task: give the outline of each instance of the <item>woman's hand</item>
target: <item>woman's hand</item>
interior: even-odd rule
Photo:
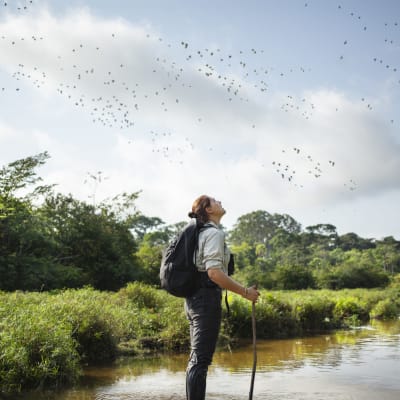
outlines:
[[[223,270],[219,268],[215,269],[211,269],[207,271],[210,279],[224,289],[227,289],[238,294],[252,302],[256,302],[260,294],[255,286],[250,287],[246,288],[223,272]]]
[[[256,287],[257,286],[251,286],[253,287],[246,288],[243,297],[253,302],[257,302],[258,298],[260,294]]]

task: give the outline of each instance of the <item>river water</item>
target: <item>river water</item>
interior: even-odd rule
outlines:
[[[400,400],[400,321],[388,323],[374,322],[372,325],[348,331],[342,331],[305,338],[279,340],[257,341],[257,370],[254,387],[253,400]],[[111,367],[94,368],[86,369],[80,386],[63,392],[31,393],[23,399],[37,400],[185,400],[185,370],[187,355],[170,355],[161,357],[142,360],[122,359]],[[213,364],[210,368],[207,383],[207,400],[248,400],[253,358],[252,344],[249,344],[234,350],[220,349],[215,354]]]

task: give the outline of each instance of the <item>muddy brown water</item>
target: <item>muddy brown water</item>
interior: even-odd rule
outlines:
[[[312,337],[281,340],[259,341],[257,347],[258,359],[253,398],[255,400],[400,400],[400,321],[386,323],[375,322],[371,325],[347,331],[339,331]],[[143,360],[131,359],[121,359],[112,366],[86,369],[80,385],[72,389],[59,392],[34,392],[18,398],[28,400],[185,400],[185,370],[187,355],[170,355]],[[215,355],[213,364],[210,368],[207,383],[207,400],[248,400],[253,357],[251,343],[240,348],[230,351],[220,348]]]

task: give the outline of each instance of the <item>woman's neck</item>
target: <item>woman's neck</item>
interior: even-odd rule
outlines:
[[[209,221],[215,223],[217,225],[221,224],[220,223],[221,218],[220,217],[212,216],[209,219]]]

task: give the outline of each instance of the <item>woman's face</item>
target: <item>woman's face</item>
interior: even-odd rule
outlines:
[[[207,212],[211,215],[213,215],[221,217],[226,213],[226,211],[222,206],[221,202],[213,198],[210,198],[210,205],[211,206],[207,207]]]

